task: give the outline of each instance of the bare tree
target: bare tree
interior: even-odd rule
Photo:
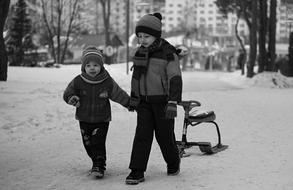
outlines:
[[[268,60],[267,59],[266,43],[267,31],[267,19],[268,21],[267,14],[267,0],[259,0],[259,22],[259,36],[258,40],[259,48],[258,53],[259,51],[258,61],[258,65],[259,65],[258,69],[258,73],[260,73],[264,71],[265,70],[265,66]]]
[[[249,28],[250,28],[250,53],[249,60],[247,64],[247,76],[248,78],[252,78],[254,75],[254,67],[256,59],[257,49],[257,17],[258,5],[257,7],[258,2],[254,0],[252,0],[252,11],[251,20],[251,24]]]
[[[64,63],[66,53],[68,46],[70,35],[73,31],[74,27],[74,21],[77,15],[78,7],[80,0],[63,0],[49,1],[41,0],[42,12],[42,16],[48,33],[49,43],[54,61],[56,63]]]
[[[241,69],[241,73],[242,75],[246,74],[244,72],[245,68],[244,68],[246,61],[247,53],[243,42],[241,37],[239,36],[238,32],[238,28],[239,20],[241,19],[245,20],[246,23],[249,29],[250,35],[251,38],[252,30],[252,21],[251,4],[251,0],[216,0],[215,2],[223,16],[227,17],[229,13],[235,13],[237,17],[237,19],[235,25],[235,33],[236,37],[240,44],[243,54],[243,61],[241,57],[241,65],[240,63]],[[251,42],[250,40],[250,44],[253,43],[257,43],[255,42]],[[250,56],[253,55],[250,51]]]
[[[268,62],[267,69],[268,71],[272,71],[276,56],[276,21],[277,23],[276,14],[277,0],[271,0],[270,3],[270,10],[269,27],[269,34],[268,55]]]
[[[105,43],[105,47],[108,47],[106,46],[110,45],[110,19],[111,11],[110,13],[111,7],[111,0],[98,0],[100,3],[102,7],[103,16],[104,26]],[[107,56],[106,57],[105,62],[109,64],[111,63],[111,57]]]
[[[10,0],[0,0],[0,34],[1,32],[0,39],[0,81],[7,81],[7,73],[8,61],[7,54],[5,46],[5,44],[3,36],[3,32],[5,23],[8,13],[10,2]]]

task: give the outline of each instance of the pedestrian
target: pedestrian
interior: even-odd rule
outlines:
[[[144,173],[146,171],[154,134],[159,145],[164,159],[167,164],[167,175],[177,175],[180,171],[180,157],[176,142],[174,131],[174,119],[177,115],[177,103],[181,101],[182,89],[182,80],[179,62],[175,47],[168,43],[165,39],[161,38],[162,26],[162,15],[158,13],[144,15],[137,23],[135,30],[140,46],[135,53],[133,60],[134,64],[131,82],[131,90],[130,109],[136,110],[137,114],[137,123],[136,130],[133,142],[132,150],[129,167],[132,170],[125,180],[126,184],[137,184],[145,180]]]
[[[79,122],[80,129],[82,137],[83,144],[88,155],[92,161],[92,165],[91,174],[98,178],[103,178],[106,167],[106,145],[105,145],[110,119],[111,121],[111,113],[110,100],[114,101],[128,108],[129,102],[129,95],[119,87],[106,70],[103,65],[103,55],[96,47],[90,46],[83,51],[81,61],[81,74],[76,76],[69,84],[65,90],[63,96],[65,102],[76,107],[75,117]]]

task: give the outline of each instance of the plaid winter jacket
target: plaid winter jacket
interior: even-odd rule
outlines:
[[[131,97],[141,99],[143,99],[148,102],[155,103],[171,101],[175,101],[180,102],[182,94],[182,82],[181,71],[178,57],[176,53],[176,49],[166,41],[161,38],[156,47],[153,49],[144,50],[140,48],[135,54],[133,61],[134,63],[133,68],[134,68],[132,77],[131,86]]]
[[[92,84],[87,82],[79,75],[71,81],[64,92],[63,96],[64,102],[68,103],[70,97],[74,95],[78,96],[80,99],[80,107],[76,108],[76,112],[75,116],[77,120],[92,123],[103,122],[107,122],[111,120],[111,110],[110,103],[109,99],[118,103],[124,106],[124,107],[128,107],[129,101],[129,95],[125,91],[121,89],[118,85],[110,76],[101,82],[96,84]]]

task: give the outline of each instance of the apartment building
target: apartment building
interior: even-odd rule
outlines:
[[[292,33],[293,29],[293,1],[287,0],[283,0],[285,1],[278,2],[279,4],[277,11],[277,28],[276,33],[277,39],[282,40],[287,40],[289,37],[291,31]]]

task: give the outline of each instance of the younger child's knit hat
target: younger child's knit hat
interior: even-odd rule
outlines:
[[[162,15],[159,13],[152,13],[154,14],[149,14],[145,15],[141,18],[139,20],[136,25],[135,32],[138,37],[138,33],[141,32],[146,33],[153,36],[157,38],[159,38],[161,37],[162,29],[162,24],[161,19],[162,21]]]
[[[97,63],[98,63],[102,68],[104,63],[103,59],[103,55],[101,51],[94,46],[87,46],[83,51],[81,59],[81,63],[82,63],[81,67],[81,71],[84,72],[85,72],[85,66],[88,62],[93,61]]]

